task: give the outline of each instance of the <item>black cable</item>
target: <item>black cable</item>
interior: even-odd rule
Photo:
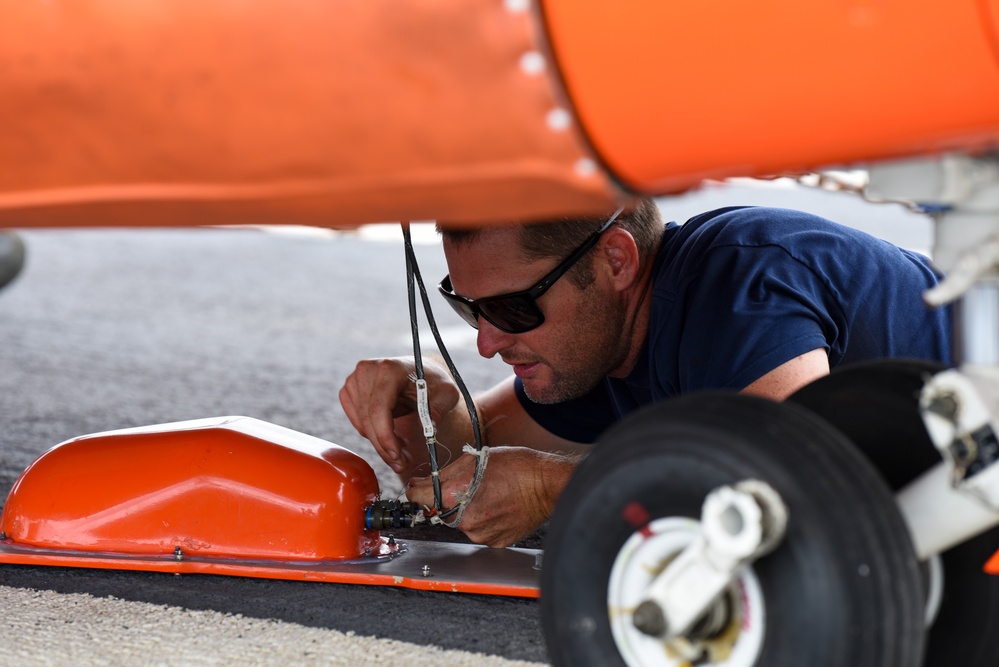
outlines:
[[[443,341],[435,320],[427,291],[421,275],[413,246],[408,222],[402,224],[406,256],[407,276],[411,326],[414,345],[414,356],[418,380],[425,381],[421,352],[419,342],[419,334],[415,298],[415,289],[418,285],[427,320],[438,348],[461,394],[470,417],[473,434],[475,451],[481,455],[483,447],[480,422],[475,404]],[[443,512],[439,476],[439,466],[436,454],[436,438],[428,438],[431,472],[434,485],[434,495],[435,509],[441,518],[447,518],[460,510],[462,504]],[[475,471],[468,493],[469,498],[476,491],[484,470],[484,457],[480,455],[476,457]]]
[[[425,375],[419,338],[418,314],[416,309],[415,286],[415,278],[419,270],[415,265],[415,254],[412,248],[411,236],[408,222],[401,222],[406,252],[407,286],[415,365],[416,369],[416,381],[425,383]],[[426,435],[434,496],[434,509],[439,515],[443,510],[442,494],[439,477],[439,465],[437,457],[437,443],[435,434],[430,435]],[[419,392],[417,401],[419,405]]]

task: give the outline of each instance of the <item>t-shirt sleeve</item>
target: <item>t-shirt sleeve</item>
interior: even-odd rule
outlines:
[[[549,432],[557,436],[577,443],[590,444],[595,443],[600,434],[616,420],[608,390],[604,382],[600,382],[596,387],[587,394],[579,398],[557,404],[537,404],[529,399],[524,391],[522,382],[518,377],[514,384],[516,394],[521,404],[532,419]]]
[[[715,389],[742,389],[772,370],[800,355],[818,348],[828,349],[839,333],[835,311],[839,308],[822,277],[792,257],[780,246],[721,245],[711,248],[698,270],[686,277],[687,284],[677,297],[672,317],[652,335],[679,337],[664,347],[678,350],[674,366],[678,393]]]

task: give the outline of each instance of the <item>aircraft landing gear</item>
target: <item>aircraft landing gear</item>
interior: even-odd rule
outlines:
[[[874,469],[839,432],[803,408],[737,395],[706,393],[650,405],[612,428],[570,481],[559,502],[549,530],[542,581],[542,619],[551,658],[555,665],[679,665],[689,663],[738,666],[787,664],[872,666],[915,666],[921,663],[923,636],[923,596],[920,570],[905,526],[891,492]],[[763,480],[779,494],[790,515],[786,533],[773,552],[740,569],[690,629],[679,637],[645,632],[640,606],[651,581],[700,536],[702,505],[711,491],[750,479]]]
[[[941,461],[940,454],[929,438],[919,412],[919,395],[930,376],[944,369],[941,364],[911,360],[886,360],[842,368],[802,389],[788,400],[809,408],[845,434],[879,471],[891,488],[898,491]],[[999,528],[995,528],[940,554],[936,586],[941,590],[936,605],[929,604],[925,665],[955,664],[970,667],[993,667],[999,654],[999,639],[994,630],[999,624],[999,577],[983,572],[982,567],[999,545]]]

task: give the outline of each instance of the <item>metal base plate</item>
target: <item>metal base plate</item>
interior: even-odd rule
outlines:
[[[304,562],[202,558],[187,555],[139,556],[36,548],[16,545],[9,539],[0,542],[0,564],[38,565],[161,572],[181,574],[209,574],[336,583],[392,586],[422,590],[532,598],[539,597],[541,550],[512,548],[496,549],[475,545],[418,541],[398,541],[398,552],[391,556],[376,556],[348,561]]]

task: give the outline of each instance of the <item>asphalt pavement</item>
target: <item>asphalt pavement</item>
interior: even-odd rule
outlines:
[[[78,435],[114,429],[225,415],[247,415],[320,437],[358,452],[373,465],[386,496],[398,493],[398,483],[366,442],[353,431],[339,407],[337,391],[358,358],[411,353],[403,253],[398,240],[379,240],[382,228],[368,228],[363,234],[219,229],[24,231],[27,259],[23,273],[0,293],[0,499],[31,460],[53,445]],[[0,565],[0,596],[6,612],[0,628],[0,664],[373,664],[502,665],[547,661],[536,600],[424,592],[393,588],[253,579]],[[874,207],[849,197],[771,187],[708,189],[662,203],[668,218],[681,220],[701,210],[732,203],[773,204],[814,210],[917,249],[929,248],[928,224],[896,207]],[[502,363],[477,358],[473,333],[438,298],[437,313],[456,360],[472,390],[483,389],[508,373]],[[431,290],[445,271],[443,258],[430,233],[416,249]],[[434,531],[432,539],[463,539],[452,532]],[[522,545],[543,547],[543,531]],[[433,346],[424,325],[423,348]]]
[[[398,482],[344,418],[336,394],[357,359],[411,352],[402,249],[399,243],[365,241],[351,235],[275,234],[249,230],[24,231],[28,257],[24,272],[0,294],[0,484],[4,498],[22,469],[49,447],[75,436],[113,429],[224,415],[248,415],[335,442],[360,453],[374,466],[386,495],[398,491]],[[47,626],[34,638],[13,610],[54,603],[48,618],[67,631],[105,615],[133,615],[119,609],[124,602],[160,606],[163,627],[185,626],[188,612],[208,612],[236,627],[246,623],[245,642],[256,641],[251,623],[266,622],[335,633],[532,661],[545,661],[536,601],[422,592],[399,589],[193,575],[188,576],[0,565],[0,594],[7,602],[4,622],[0,623],[0,646],[35,644],[38,662],[80,655],[81,646],[61,647]],[[92,662],[132,663],[134,657],[107,648],[158,635],[137,625],[112,625],[89,629]],[[335,655],[317,655],[311,643],[289,646],[278,661],[324,663]],[[469,372],[469,386],[480,389],[506,373],[497,365],[473,364]],[[242,647],[238,638],[224,636],[199,655],[207,664]],[[438,246],[420,246],[427,258],[422,269],[436,279],[445,272]],[[154,663],[190,664],[190,654],[165,651],[151,656]],[[430,654],[438,664],[466,664],[467,657]],[[87,605],[60,606],[57,601],[64,596],[86,596]],[[475,359],[474,349],[460,346],[452,352],[458,360]],[[461,539],[460,533],[438,531],[433,537]],[[255,651],[256,662],[267,662],[268,652]],[[25,598],[24,591],[59,594]],[[213,625],[201,622],[195,632],[200,635]],[[15,654],[0,652],[0,665]]]

